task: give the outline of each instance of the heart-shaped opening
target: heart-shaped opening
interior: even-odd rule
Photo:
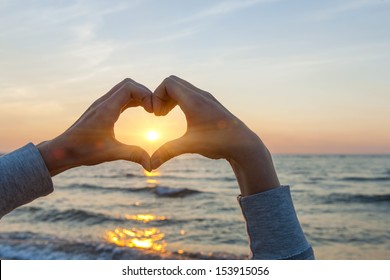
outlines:
[[[141,147],[147,151],[150,155],[162,145],[171,140],[181,137],[185,132],[187,127],[185,117],[182,111],[177,107],[170,112],[167,116],[160,116],[158,117],[151,113],[146,112],[143,108],[139,107],[134,108],[130,108],[122,113],[114,128],[116,140],[129,145],[136,145]]]

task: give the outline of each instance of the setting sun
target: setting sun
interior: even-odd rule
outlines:
[[[146,137],[148,141],[155,141],[159,138],[159,134],[155,131],[149,131],[148,133],[147,131]]]

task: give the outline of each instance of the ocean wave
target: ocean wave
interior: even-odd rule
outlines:
[[[390,202],[390,194],[366,195],[361,194],[357,194],[351,195],[353,194],[339,193],[333,193],[324,198],[325,202],[330,204],[335,203],[373,203],[386,202]]]
[[[96,175],[93,177],[98,178],[108,178],[112,179],[119,178],[145,178],[145,176],[144,175],[140,175],[132,173],[119,173],[121,174],[109,175]]]
[[[387,177],[344,177],[340,179],[343,181],[362,182],[371,181],[390,181],[390,177],[386,176]]]
[[[106,192],[134,192],[147,191],[151,189],[150,187],[137,188],[127,187],[126,188],[120,187],[107,187],[95,185],[87,184],[74,184],[70,185],[64,187],[66,188],[74,189],[87,190],[94,190]]]
[[[186,188],[173,188],[162,186],[157,186],[154,188],[154,193],[159,196],[164,197],[183,197],[194,194],[201,193],[201,191],[194,190]]]
[[[309,180],[314,182],[319,181],[323,181],[327,179],[323,177],[310,177]]]
[[[192,180],[213,181],[225,181],[229,182],[232,181],[236,181],[236,177],[235,176],[213,177],[208,176],[210,177],[205,176],[199,177],[185,176],[173,174],[162,175],[158,174],[153,177],[168,179],[173,180],[188,181]],[[145,179],[145,175],[138,174],[127,172],[129,173],[122,173],[110,175],[105,175],[99,174],[94,176],[94,178],[106,178],[110,179],[127,178],[140,178]],[[184,170],[179,174],[195,173],[198,171],[196,170]]]
[[[107,192],[122,192],[126,193],[131,192],[149,192],[161,197],[170,197],[174,198],[179,197],[184,197],[195,194],[204,193],[200,191],[187,188],[174,188],[166,186],[158,186],[160,185],[149,187],[136,188],[108,187],[101,186],[86,184],[73,184],[66,187],[67,188],[79,189],[84,190],[93,190]]]
[[[153,226],[162,226],[160,225],[170,226],[180,224],[184,224],[196,222],[204,222],[206,219],[199,218],[187,219],[173,218],[162,216],[158,216],[151,214],[138,214],[139,211],[127,212],[122,215],[112,215],[77,209],[67,209],[63,210],[48,208],[44,208],[24,206],[14,210],[14,215],[23,215],[28,216],[29,220],[52,223],[58,222],[63,223],[80,223],[84,225],[91,225],[109,223],[113,223],[120,224],[127,223],[130,221],[135,224],[143,224],[147,223]]]
[[[23,207],[15,210],[15,211],[22,214],[27,212],[31,220],[37,221],[50,222],[61,222],[82,223],[88,225],[100,224],[108,222],[114,222],[118,223],[126,221],[128,219],[125,217],[116,217],[95,212],[78,209],[68,209],[64,210],[52,209],[47,209],[35,207],[31,209],[33,207]]]
[[[152,260],[175,259],[244,259],[245,255],[235,255],[222,252],[218,252],[207,254],[199,252],[176,252],[172,251],[158,252],[134,248],[122,247],[107,243],[91,241],[66,240],[50,235],[39,234],[31,232],[4,232],[0,234],[0,259],[15,259],[38,260],[100,260],[104,259],[137,260]]]
[[[52,209],[48,209],[48,210],[41,208],[39,212],[37,211],[35,212],[34,219],[39,221],[50,222],[61,222],[65,221],[72,222],[78,222],[89,225],[105,223],[106,222],[122,222],[125,220],[122,218],[118,218],[100,213],[78,209],[68,209],[64,210]]]

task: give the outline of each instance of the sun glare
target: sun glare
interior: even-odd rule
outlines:
[[[148,133],[147,131],[146,137],[148,141],[155,141],[159,138],[159,134],[155,131],[149,131]]]

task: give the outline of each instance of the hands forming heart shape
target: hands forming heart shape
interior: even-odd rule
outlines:
[[[122,159],[139,163],[148,171],[157,168],[170,159],[185,153],[196,153],[212,159],[228,159],[239,181],[249,172],[259,173],[259,175],[269,172],[276,175],[269,152],[256,134],[249,129],[246,125],[231,113],[212,95],[175,76],[169,76],[152,92],[144,86],[130,79],[126,79],[115,86],[106,94],[94,102],[80,118],[65,132],[53,140],[41,143],[38,147],[52,176],[71,168],[83,165],[93,165],[104,162]],[[120,115],[126,108],[141,106],[148,112],[160,116],[166,116],[177,104],[185,115],[187,123],[187,130],[182,137],[165,143],[150,156],[145,150],[137,146],[126,145],[116,140],[114,132],[114,126]],[[274,181],[268,183],[274,186],[279,182]]]

